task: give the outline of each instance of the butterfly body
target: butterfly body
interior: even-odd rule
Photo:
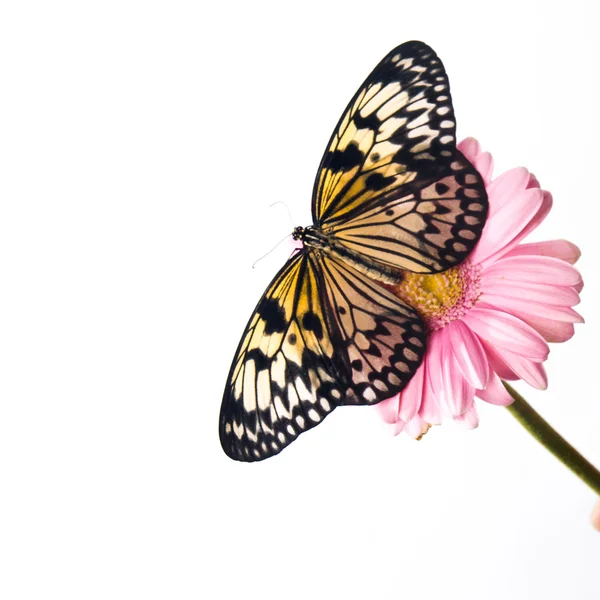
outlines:
[[[279,271],[256,306],[237,349],[225,387],[219,422],[220,443],[228,456],[239,461],[258,461],[278,453],[305,431],[317,425],[338,405],[371,405],[399,393],[415,373],[426,350],[426,330],[416,311],[380,284],[401,282],[403,271],[435,274],[462,262],[479,239],[487,213],[487,197],[481,176],[455,147],[455,124],[446,73],[434,51],[422,42],[408,42],[392,50],[366,79],[346,108],[328,144],[316,178],[312,200],[313,226],[294,228],[293,238],[303,244]]]
[[[331,254],[346,262],[351,265],[360,272],[374,279],[384,283],[393,284],[401,283],[403,277],[401,271],[369,259],[359,254],[348,249],[341,244],[337,242],[335,236],[329,236],[323,233],[317,228],[313,226],[305,227],[296,227],[292,235],[293,239],[301,241],[308,247],[312,248],[327,254]]]

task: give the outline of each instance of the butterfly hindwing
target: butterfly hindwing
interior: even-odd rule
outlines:
[[[400,391],[417,369],[424,352],[425,342],[423,326],[415,312],[400,300],[353,268],[316,250],[304,250],[291,259],[274,279],[252,315],[235,356],[226,386],[220,416],[220,436],[223,449],[232,458],[244,461],[262,460],[279,452],[303,432],[317,425],[339,404],[373,404]]]
[[[428,178],[436,176],[442,166],[452,159],[455,146],[455,122],[449,89],[449,83],[442,63],[433,50],[421,42],[407,42],[393,50],[381,61],[359,89],[343,114],[331,138],[319,168],[313,193],[312,213],[315,226],[343,218],[357,208],[365,208],[380,196],[407,185],[418,179],[423,182]]]
[[[377,203],[363,211],[357,211],[346,219],[337,221],[325,231],[347,249],[381,263],[413,272],[428,273],[440,272],[457,265],[465,259],[479,239],[486,219],[488,206],[484,185],[480,175],[461,153],[456,151],[453,160],[439,177],[422,188],[404,189],[402,195],[394,192],[379,198]]]
[[[342,404],[373,404],[390,397],[402,390],[411,379],[422,360],[425,350],[426,334],[423,323],[415,311],[400,299],[344,261],[330,255],[315,253],[315,259],[321,263],[328,317],[331,330],[335,331],[336,351],[344,358],[346,389]]]

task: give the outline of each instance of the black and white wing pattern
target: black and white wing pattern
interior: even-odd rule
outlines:
[[[440,272],[458,264],[468,255],[480,237],[486,217],[488,204],[484,184],[479,174],[455,148],[455,121],[448,81],[443,65],[432,49],[421,42],[408,42],[391,51],[372,72],[351,101],[333,134],[322,160],[315,183],[312,208],[315,223],[325,234],[334,236],[345,246],[370,258],[401,269],[426,273]]]
[[[303,250],[291,259],[277,275],[258,304],[248,324],[235,356],[227,382],[220,414],[220,437],[223,450],[233,459],[244,461],[262,460],[279,452],[303,432],[317,425],[337,406],[344,404],[374,404],[400,391],[408,382],[420,364],[425,350],[425,330],[418,315],[398,298],[351,267],[316,250]]]

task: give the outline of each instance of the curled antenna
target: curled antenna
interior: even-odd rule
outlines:
[[[293,228],[295,227],[295,223],[292,217],[291,212],[289,208],[285,202],[281,201],[276,201],[276,202],[270,205],[270,208],[275,206],[279,204],[284,206],[288,214],[291,223]]]
[[[259,258],[252,264],[252,268],[254,269],[256,264],[270,254],[285,241],[293,234],[288,234],[281,240],[271,249],[265,254]]]

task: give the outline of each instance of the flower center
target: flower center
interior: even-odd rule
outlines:
[[[391,291],[401,298],[416,310],[423,319],[429,331],[434,331],[442,328],[452,321],[463,317],[466,312],[474,305],[480,294],[479,283],[480,267],[466,261],[459,265],[439,274],[428,275],[405,272],[405,278],[402,283],[391,287]]]

